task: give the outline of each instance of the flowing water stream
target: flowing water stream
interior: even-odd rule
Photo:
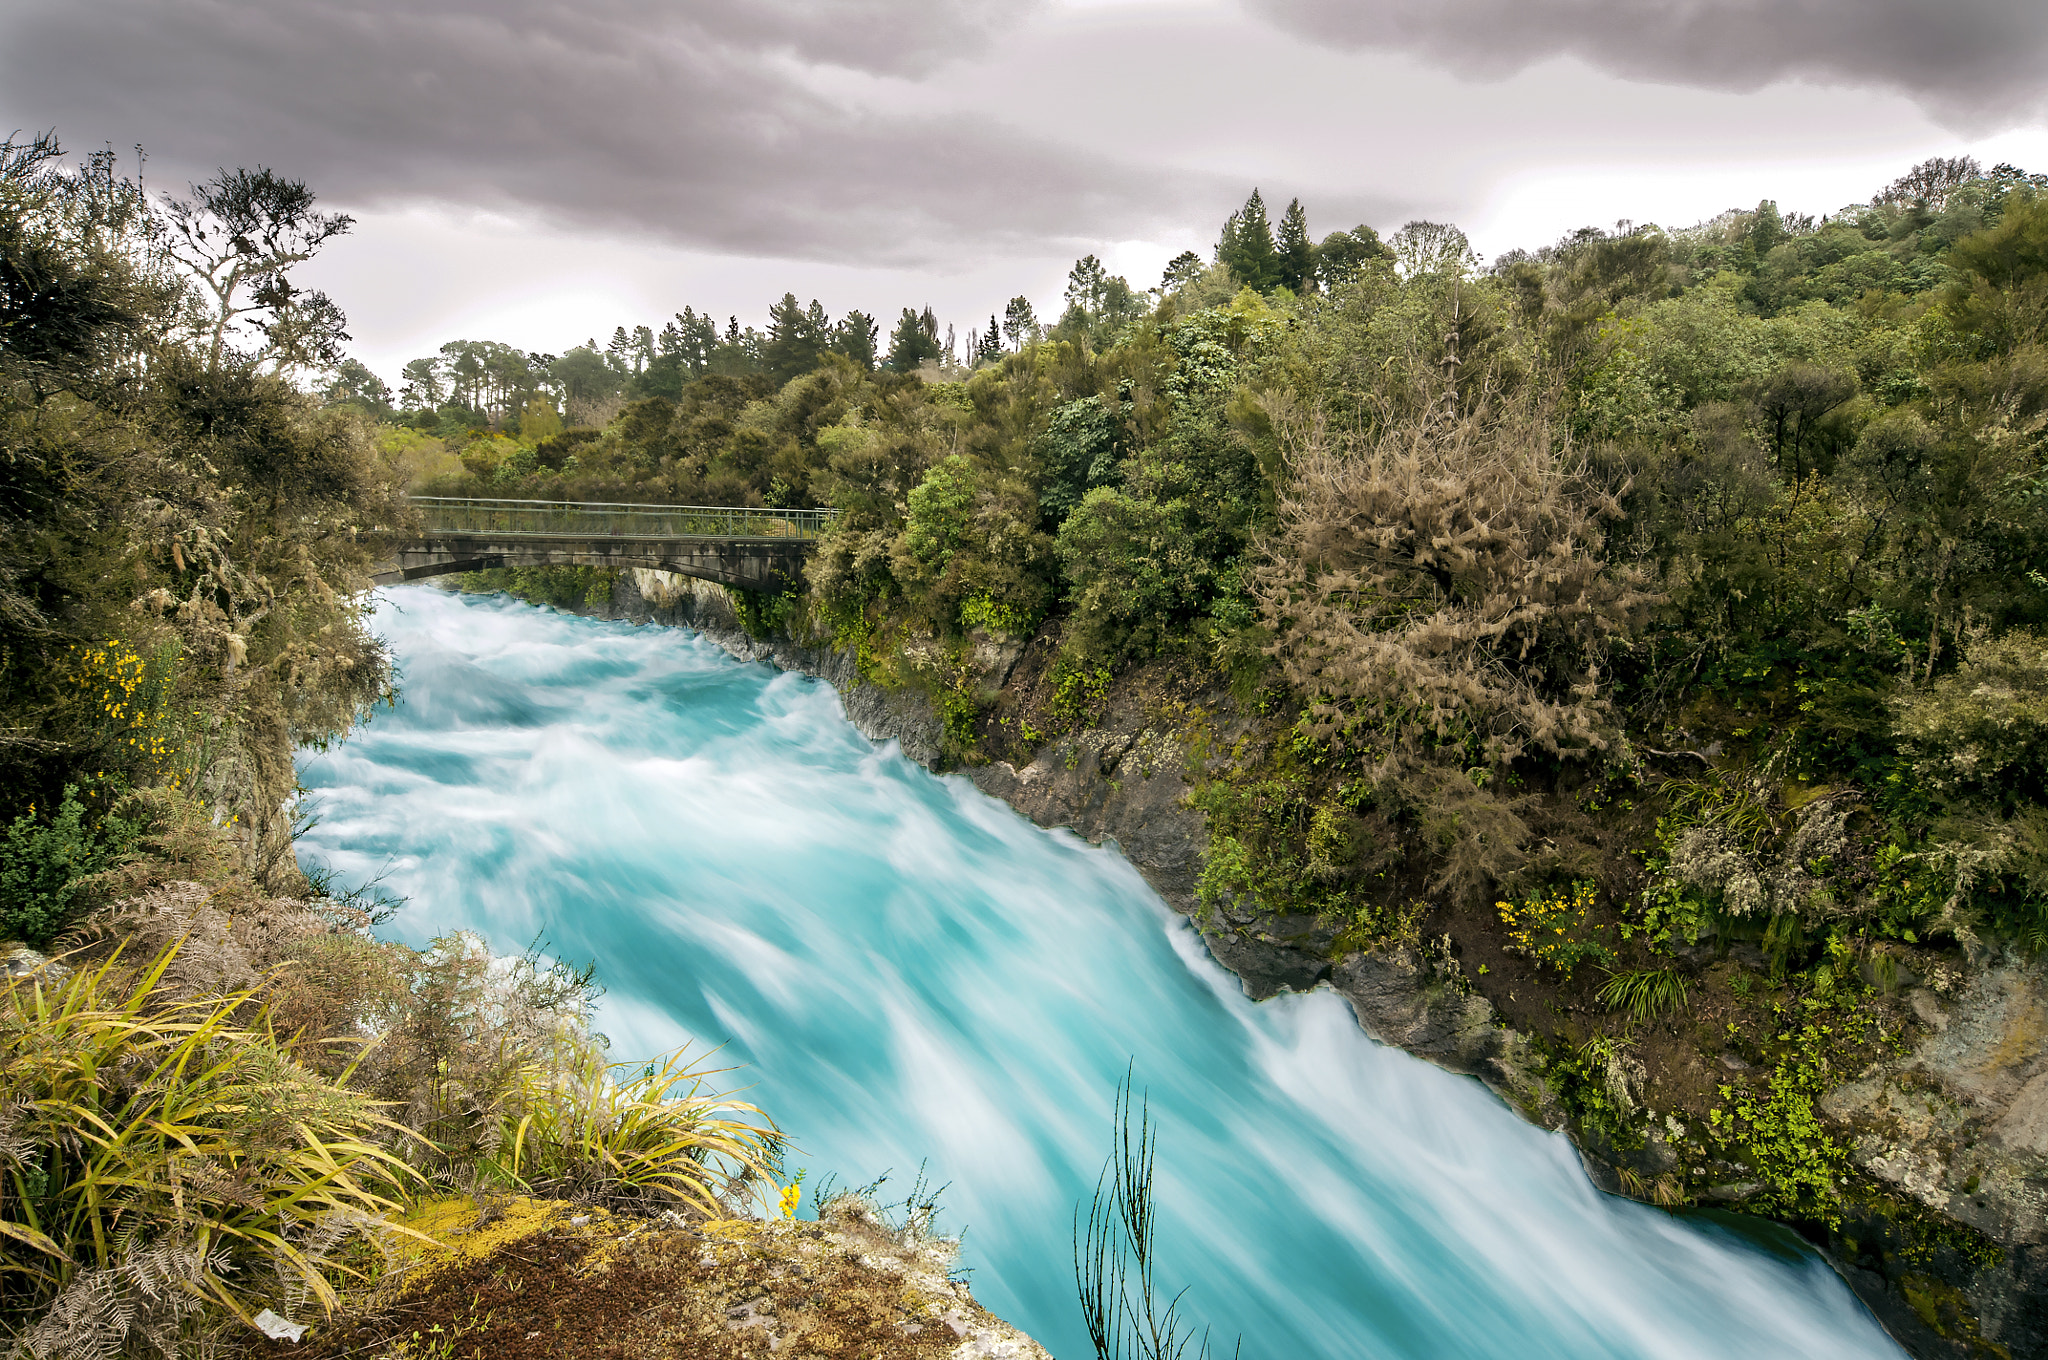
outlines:
[[[684,631],[591,622],[509,602],[407,586],[384,595],[376,624],[398,655],[404,696],[339,747],[301,762],[319,820],[300,848],[347,883],[375,877],[411,899],[386,928],[413,944],[466,927],[513,953],[541,935],[561,958],[595,961],[607,992],[598,1017],[619,1058],[636,1058],[689,1041],[715,1046],[800,1149],[790,1163],[859,1183],[889,1169],[900,1189],[927,1163],[981,1302],[1071,1360],[1090,1354],[1073,1295],[1069,1231],[1107,1153],[1114,1085],[1132,1063],[1159,1126],[1160,1271],[1224,1340],[1259,1358],[1895,1357],[1901,1354],[1834,1274],[1788,1236],[1713,1217],[1679,1217],[1595,1192],[1566,1140],[1524,1124],[1482,1087],[1370,1041],[1334,993],[1253,1003],[1117,853],[1037,828],[959,778],[938,778],[852,730],[829,686],[743,664]]]

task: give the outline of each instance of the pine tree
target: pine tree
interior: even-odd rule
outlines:
[[[708,373],[711,356],[719,344],[719,334],[714,320],[707,314],[699,315],[689,306],[674,317],[680,339],[677,351],[683,370],[694,377]]]
[[[990,314],[988,331],[981,337],[979,350],[975,357],[976,363],[993,363],[999,361],[1003,354],[1002,339],[996,315]]]
[[[1281,282],[1281,265],[1261,194],[1256,188],[1243,207],[1227,221],[1218,248],[1218,259],[1235,273],[1243,283],[1263,293],[1269,291]]]
[[[844,317],[833,332],[832,349],[850,359],[864,371],[871,371],[876,366],[879,326],[874,318],[858,310],[853,310]]]
[[[928,307],[921,315],[909,308],[904,308],[897,324],[891,334],[889,351],[882,367],[895,372],[912,372],[928,359],[938,359],[940,346],[935,334],[937,325],[936,318]]]
[[[618,326],[606,347],[607,354],[621,373],[632,373],[633,340],[623,326]]]
[[[1291,200],[1281,222],[1278,234],[1277,251],[1280,284],[1298,295],[1313,288],[1315,283],[1315,257],[1302,206],[1298,198]]]
[[[1038,324],[1034,309],[1027,298],[1020,296],[1011,299],[1004,310],[1003,333],[1013,350],[1021,352],[1024,346],[1037,338]]]
[[[785,293],[782,299],[771,307],[769,329],[762,356],[771,379],[780,384],[815,368],[826,341],[823,331],[824,312],[814,300],[809,311],[800,306],[792,293]]]
[[[1235,272],[1240,255],[1239,239],[1241,226],[1241,212],[1233,211],[1223,224],[1215,250],[1215,262]]]

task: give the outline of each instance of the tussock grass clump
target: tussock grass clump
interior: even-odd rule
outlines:
[[[174,944],[140,967],[125,966],[119,954],[60,978],[51,967],[5,983],[0,995],[0,1304],[16,1317],[42,1315],[17,1341],[17,1352],[37,1357],[113,1355],[138,1342],[163,1355],[180,1355],[199,1335],[267,1307],[282,1313],[335,1306],[344,1246],[385,1234],[410,1173],[385,1144],[402,1134],[368,1097],[307,1070],[278,1045],[261,1002],[249,991],[193,1001],[164,997],[160,987],[178,952]]]
[[[206,1355],[265,1311],[316,1325],[393,1266],[395,1240],[420,1234],[400,1221],[411,1206],[457,1190],[491,1210],[517,1194],[638,1213],[677,1209],[694,1218],[722,1217],[771,1179],[782,1136],[757,1110],[711,1089],[719,1073],[682,1050],[647,1063],[612,1064],[587,1025],[590,976],[528,955],[497,958],[475,937],[453,936],[423,952],[376,940],[318,904],[276,898],[232,918],[214,908],[203,884],[169,883],[115,905],[72,935],[73,953],[0,989],[0,1327],[13,1332],[13,1356]]]
[[[1626,1012],[1633,1021],[1644,1023],[1684,1008],[1688,997],[1688,984],[1683,975],[1671,968],[1613,970],[1598,991],[1599,1000],[1613,1010]]]
[[[522,1191],[621,1209],[691,1208],[715,1216],[751,1184],[769,1180],[783,1148],[783,1137],[768,1121],[748,1122],[761,1111],[709,1088],[709,1080],[728,1069],[710,1070],[691,1060],[687,1046],[634,1072],[631,1065],[611,1065],[596,1046],[584,1039],[571,1045],[551,1063],[531,1062],[520,1069],[513,1108],[519,1115],[499,1166]]]

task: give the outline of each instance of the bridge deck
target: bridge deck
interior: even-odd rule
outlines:
[[[834,510],[687,506],[626,503],[553,502],[505,499],[411,497],[426,523],[427,536],[487,534],[494,538],[510,536],[583,537],[653,539],[806,539],[819,537],[838,512]]]
[[[396,561],[373,578],[381,585],[497,566],[545,564],[653,568],[754,589],[778,589],[801,576],[804,554],[831,523],[838,511],[747,507],[715,507],[431,497],[412,497],[425,525],[415,540],[397,547]]]

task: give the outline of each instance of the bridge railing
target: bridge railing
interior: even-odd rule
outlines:
[[[429,533],[466,534],[477,533],[513,537],[554,537],[810,539],[819,536],[839,512],[831,509],[777,509],[432,497],[413,496],[410,501],[421,513]]]

